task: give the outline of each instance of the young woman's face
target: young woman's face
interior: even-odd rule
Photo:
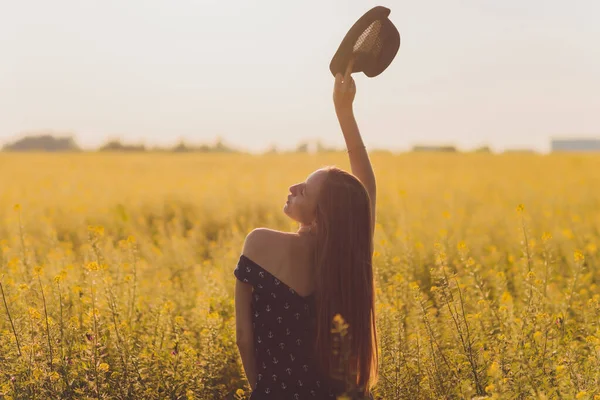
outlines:
[[[289,189],[290,193],[287,201],[282,210],[292,219],[305,225],[310,225],[315,219],[317,201],[321,187],[327,174],[327,170],[319,169],[314,172],[303,182],[293,185]]]

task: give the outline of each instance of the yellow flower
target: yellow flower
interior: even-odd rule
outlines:
[[[583,253],[581,251],[577,250],[574,253],[574,258],[575,262],[579,263],[584,261],[585,257]]]
[[[587,396],[588,395],[587,391],[580,391],[578,394],[577,392],[576,399],[581,399]]]
[[[597,338],[593,336],[587,336],[585,340],[586,340],[586,342],[594,344],[595,343],[599,343],[600,341],[600,339]]]
[[[404,281],[404,277],[400,273],[396,273],[392,278],[391,281],[394,283],[398,284],[403,282]]]
[[[344,318],[339,314],[336,314],[333,319],[334,328],[331,331],[334,333],[339,333],[343,336],[345,336],[349,325],[345,322]]]
[[[498,376],[500,372],[500,367],[498,363],[499,362],[494,361],[490,366],[487,372],[488,375],[491,376]]]
[[[5,384],[0,385],[0,392],[4,393],[8,393],[11,389],[11,386],[7,383],[3,383]],[[7,396],[6,398],[8,399],[9,397]]]
[[[524,212],[525,208],[523,204],[519,204],[516,209],[518,213],[520,213]]]
[[[536,331],[533,335],[534,340],[536,340],[536,341],[540,339],[541,339],[542,335],[543,335],[542,332],[538,331]]]
[[[333,319],[333,322],[336,324],[343,324],[344,322],[344,320],[341,314],[336,314]]]
[[[104,227],[100,226],[94,226],[90,225],[89,227],[88,225],[88,232],[90,232],[90,233],[100,237],[104,235]]]
[[[485,391],[488,393],[490,393],[495,389],[495,385],[493,384],[491,384],[485,387]]]
[[[28,310],[29,315],[32,319],[36,320],[41,318],[41,314],[34,308],[33,307],[29,307]]]
[[[86,266],[85,266],[88,271],[98,271],[100,268],[97,262],[94,261],[86,263]]]
[[[501,302],[504,303],[512,303],[512,298],[511,294],[507,291],[505,291],[502,296],[501,298]]]
[[[552,235],[550,233],[546,232],[545,231],[542,235],[542,241],[545,242],[549,241],[552,237]]]
[[[19,204],[15,204],[13,208],[15,212],[20,212],[21,210],[21,205]]]
[[[102,363],[98,366],[98,370],[102,372],[108,372],[109,368],[109,365],[106,363]]]
[[[53,278],[53,280],[55,283],[59,283],[63,281],[65,278],[67,274],[65,270],[63,270]]]

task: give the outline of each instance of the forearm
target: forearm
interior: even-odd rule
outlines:
[[[351,75],[355,58],[351,58],[348,65],[344,76],[338,73],[335,78],[334,91],[333,97],[336,114],[342,130],[348,151],[352,174],[363,184],[370,198],[371,206],[371,222],[372,234],[374,233],[375,225],[376,189],[375,176],[357,124],[353,112],[353,103],[356,91],[355,83]]]
[[[244,345],[238,345],[238,349],[241,357],[244,370],[245,373],[252,390],[254,390],[256,386],[257,379],[256,360],[255,358],[253,344],[246,344]]]
[[[374,197],[376,192],[376,180],[368,154],[363,142],[352,108],[342,109],[336,108],[336,112],[348,151],[351,168],[352,173],[361,181],[371,196]],[[373,204],[375,199],[372,197]]]

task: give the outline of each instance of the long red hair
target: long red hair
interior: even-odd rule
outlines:
[[[378,359],[374,299],[374,284],[372,262],[373,246],[370,198],[364,186],[354,175],[335,167],[329,167],[317,201],[316,217],[317,225],[317,242],[315,252],[317,289],[316,294],[316,339],[315,354],[324,372],[330,376],[338,360],[333,353],[332,320],[339,313],[349,326],[348,331],[350,369],[356,379],[354,383],[367,395],[376,379]]]

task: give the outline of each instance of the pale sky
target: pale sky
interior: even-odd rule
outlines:
[[[358,89],[355,112],[366,146],[402,151],[416,144],[453,144],[464,150],[487,144],[495,150],[524,147],[547,151],[551,137],[600,137],[600,0],[513,0],[391,0],[387,2],[323,0],[161,0],[0,0],[0,143],[12,141],[27,132],[45,130],[71,132],[82,147],[95,147],[116,136],[127,142],[168,145],[182,138],[192,143],[212,142],[218,135],[232,145],[259,152],[272,144],[291,149],[302,139],[320,138],[326,144],[340,146],[344,141],[336,121],[331,97],[333,82],[328,65],[346,31],[365,11],[378,4],[391,8],[390,18],[400,31],[403,44],[391,66],[376,78],[355,74]]]

